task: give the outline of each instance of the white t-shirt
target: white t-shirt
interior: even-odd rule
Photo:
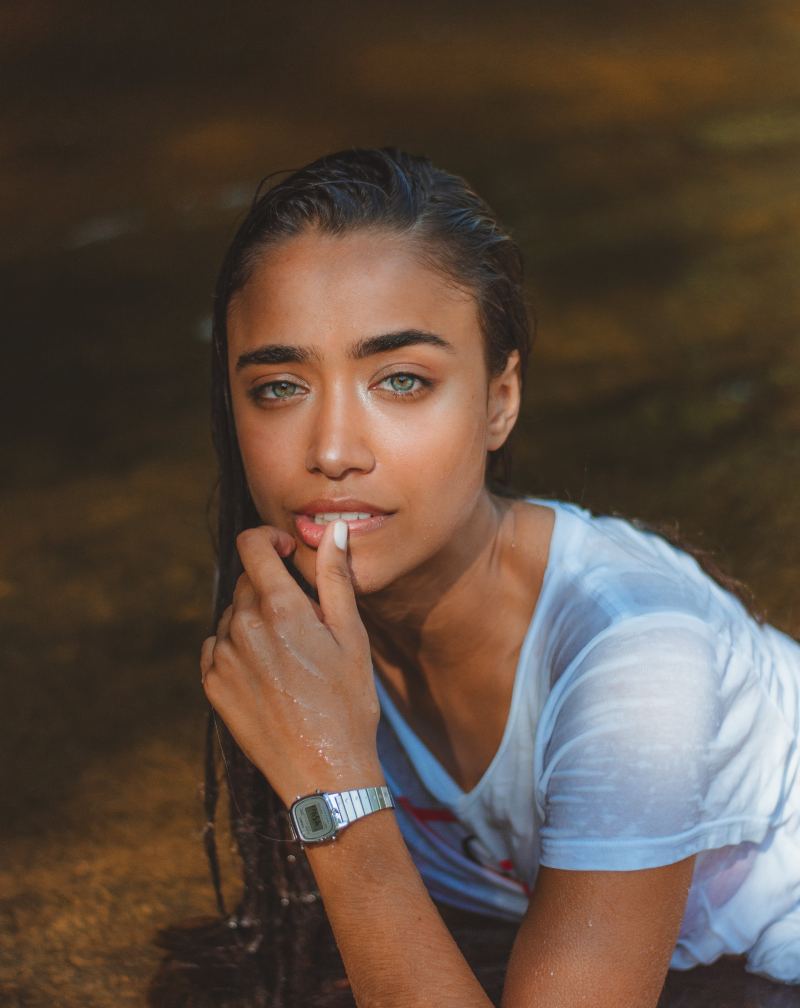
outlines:
[[[396,799],[401,830],[431,895],[442,903],[516,922],[523,917],[539,866],[578,870],[634,870],[664,865],[699,854],[672,966],[679,969],[713,961],[720,955],[747,953],[748,970],[800,984],[800,644],[772,627],[756,623],[739,601],[701,571],[694,558],[621,519],[595,516],[576,505],[528,498],[553,509],[556,517],[541,593],[520,652],[508,718],[500,746],[481,780],[464,793],[408,726],[375,675],[382,711],[377,743],[387,781]]]

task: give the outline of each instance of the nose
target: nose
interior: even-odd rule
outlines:
[[[368,424],[363,405],[355,391],[350,392],[343,386],[329,388],[319,396],[316,410],[311,420],[311,433],[306,461],[306,467],[309,472],[318,472],[331,479],[338,479],[353,471],[368,472],[374,468],[375,458],[367,439]]]

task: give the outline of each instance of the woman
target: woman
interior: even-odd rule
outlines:
[[[667,970],[744,952],[753,971],[800,984],[800,646],[750,616],[738,599],[663,539],[619,519],[596,518],[577,506],[514,496],[494,481],[518,414],[529,341],[518,250],[470,187],[422,159],[385,150],[342,152],[311,164],[257,198],[222,265],[215,306],[214,421],[220,468],[219,576],[214,633],[202,646],[202,684],[216,715],[231,793],[233,827],[245,868],[245,889],[211,985],[237,987],[255,1004],[299,1004],[318,934],[309,921],[321,896],[358,1005],[484,1006],[490,1002],[446,928],[434,901],[520,924],[506,974],[503,1005],[655,1005]],[[223,916],[211,823],[216,796],[212,735],[207,778],[208,848]]]

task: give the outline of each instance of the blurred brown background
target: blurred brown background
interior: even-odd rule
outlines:
[[[2,1006],[137,1006],[158,957],[149,940],[156,926],[214,909],[201,844],[200,780],[205,702],[198,682],[197,653],[208,628],[213,564],[205,512],[214,477],[207,422],[210,290],[224,246],[261,176],[345,146],[397,144],[467,176],[517,235],[525,251],[540,330],[516,453],[518,487],[653,520],[672,520],[750,585],[775,624],[800,634],[800,286],[800,7],[795,0],[518,3],[251,3],[13,0],[0,7],[0,187],[3,354],[2,565],[0,572],[4,729],[2,733]]]

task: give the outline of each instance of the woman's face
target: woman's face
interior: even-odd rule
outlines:
[[[230,307],[228,327],[230,385],[237,434],[251,496],[263,521],[289,531],[299,543],[293,561],[307,581],[315,586],[315,551],[324,528],[308,512],[378,514],[376,518],[349,519],[352,573],[357,593],[375,592],[430,561],[468,527],[483,494],[486,453],[501,446],[512,426],[518,409],[516,351],[504,375],[487,384],[483,339],[474,298],[416,259],[407,239],[366,229],[335,237],[310,230],[268,251]]]

